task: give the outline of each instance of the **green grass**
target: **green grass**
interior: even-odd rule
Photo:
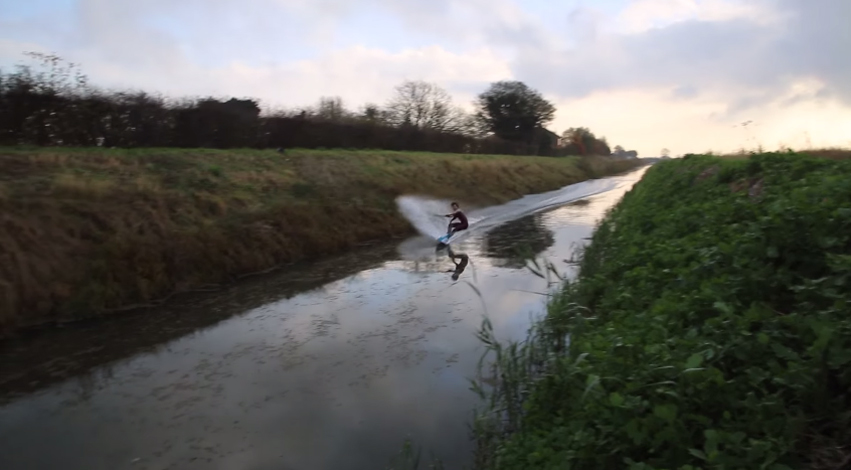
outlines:
[[[231,281],[235,277],[288,263],[338,253],[366,242],[408,235],[414,230],[397,211],[395,197],[412,193],[457,200],[469,206],[502,203],[526,194],[546,191],[593,177],[627,170],[637,163],[599,159],[437,154],[411,152],[331,150],[289,150],[284,154],[266,150],[47,148],[0,148],[0,209],[4,218],[0,228],[0,336],[20,327],[112,313],[130,307],[149,304],[174,293]]]
[[[473,383],[486,402],[476,415],[477,469],[812,469],[845,468],[851,460],[851,184],[851,162],[789,154],[764,154],[735,159],[696,156],[659,163],[609,212],[581,257],[580,274],[551,300],[546,317],[532,329],[526,342],[503,344],[496,342],[486,322],[480,334],[490,352],[486,374],[493,380]]]

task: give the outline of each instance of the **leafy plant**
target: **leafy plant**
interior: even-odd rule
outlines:
[[[656,164],[604,219],[581,258],[579,275],[551,299],[546,317],[535,325],[524,342],[497,344],[486,322],[479,335],[492,357],[486,364],[492,381],[478,380],[473,387],[486,401],[476,414],[477,468],[668,469],[738,469],[839,468],[851,461],[851,308],[851,291],[847,288],[851,266],[851,162],[816,159],[788,153],[755,155],[743,161],[696,156]]]

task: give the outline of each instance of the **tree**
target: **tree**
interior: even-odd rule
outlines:
[[[598,155],[607,156],[613,154],[605,138],[598,138],[587,128],[579,127],[577,128],[570,128],[564,131],[561,138],[561,144],[565,147],[570,147],[581,155]],[[620,146],[615,146],[615,152],[617,153],[618,149],[623,150]]]
[[[465,113],[460,110],[458,121],[457,132],[466,136],[476,138],[483,138],[487,137],[490,131],[478,117],[474,114]]]
[[[660,153],[661,156],[666,158],[669,157],[670,153],[669,149],[665,148],[663,148]]]
[[[3,128],[0,132],[0,140],[11,143],[24,141],[37,142],[42,145],[62,144],[72,135],[87,132],[79,127],[83,121],[79,116],[88,110],[82,109],[85,101],[93,95],[93,89],[88,86],[87,78],[81,73],[76,64],[67,62],[57,55],[26,51],[24,55],[38,64],[34,66],[18,64],[16,72],[10,73],[0,70],[0,122]]]
[[[490,132],[501,138],[516,141],[530,142],[534,137],[536,129],[542,127],[554,119],[555,107],[549,102],[543,98],[541,94],[519,81],[500,81],[491,84],[490,88],[479,95],[476,103],[477,107],[476,115]]]
[[[633,150],[626,151],[622,146],[618,145],[614,147],[613,155],[620,158],[625,158],[632,159],[637,158],[638,152]]]
[[[389,120],[389,115],[388,111],[381,109],[378,105],[371,103],[363,105],[361,112],[358,117],[361,121],[373,124],[381,124],[379,125],[387,124]]]
[[[462,127],[463,112],[453,106],[451,96],[442,88],[434,84],[423,81],[412,81],[408,80],[395,88],[395,95],[390,101],[387,107],[389,122],[397,126],[411,126],[421,129],[430,129],[442,132],[456,132]]]
[[[349,116],[349,114],[343,103],[342,98],[338,97],[321,97],[315,113],[316,118],[329,121],[340,121]]]
[[[595,140],[592,154],[597,155],[607,156],[611,156],[612,152],[605,137],[600,138]]]

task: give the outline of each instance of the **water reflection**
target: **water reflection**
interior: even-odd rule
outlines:
[[[465,253],[455,253],[451,247],[452,246],[447,246],[447,255],[450,259],[455,265],[455,269],[447,271],[452,273],[451,277],[453,281],[457,281],[466,268],[469,262],[469,256]]]
[[[22,395],[29,394],[74,377],[79,379],[83,392],[110,378],[111,364],[142,353],[158,353],[169,341],[191,334],[200,332],[236,315],[261,306],[288,299],[302,292],[321,292],[327,284],[379,267],[396,254],[394,244],[385,244],[302,266],[296,266],[280,273],[247,280],[220,292],[177,298],[167,306],[156,309],[149,309],[68,325],[64,328],[29,332],[0,343],[0,406]]]
[[[555,240],[553,232],[543,224],[543,213],[537,213],[504,224],[493,229],[486,234],[483,241],[483,254],[493,259],[494,266],[516,269],[523,268],[526,264],[526,260],[536,256],[553,246]]]
[[[472,452],[467,419],[478,400],[468,387],[483,349],[474,335],[486,312],[499,339],[521,339],[533,317],[545,311],[544,281],[523,270],[497,268],[495,263],[517,265],[521,258],[511,245],[526,245],[548,257],[565,257],[572,244],[591,234],[593,222],[623,191],[607,202],[601,195],[586,209],[595,212],[587,223],[577,223],[579,208],[566,208],[520,220],[501,230],[474,234],[436,254],[432,237],[407,240],[402,250],[393,245],[319,263],[310,268],[257,279],[227,292],[185,300],[159,312],[147,312],[90,327],[81,325],[0,351],[0,388],[10,392],[44,389],[0,406],[0,452],[3,470],[42,468],[109,470],[117,468],[246,469],[277,468],[382,468],[407,437],[443,460],[447,468],[463,468]],[[591,183],[568,191],[574,197],[600,188]],[[64,380],[83,373],[84,379]]]

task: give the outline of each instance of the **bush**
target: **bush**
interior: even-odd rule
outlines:
[[[73,64],[66,65],[59,57],[30,53],[48,70],[39,72],[25,65],[12,73],[0,73],[0,145],[141,147],[228,148],[336,148],[488,154],[539,155],[556,156],[556,149],[495,138],[476,138],[469,135],[412,127],[383,125],[367,119],[325,120],[285,114],[262,116],[259,101],[252,99],[217,100],[213,98],[169,100],[142,92],[106,92],[92,87]]]
[[[481,468],[668,469],[725,468],[838,468],[849,461],[851,432],[851,292],[848,288],[851,257],[851,162],[766,153],[741,161],[698,156],[659,163],[648,173],[605,218],[583,255],[579,277],[564,288],[527,342],[499,348],[502,355],[494,367],[499,374],[514,370],[514,383],[501,382],[492,392],[490,414],[481,415],[477,423]]]

